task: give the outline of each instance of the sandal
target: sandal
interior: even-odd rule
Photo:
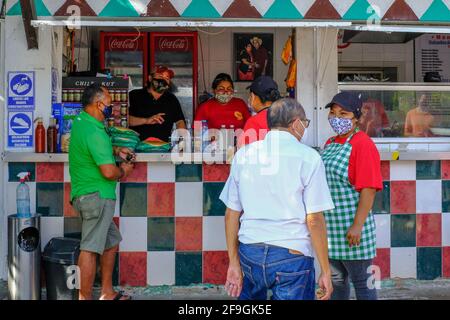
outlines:
[[[131,297],[127,295],[122,292],[118,292],[116,296],[111,300],[132,300],[132,298]],[[128,299],[121,299],[122,297],[126,297]]]

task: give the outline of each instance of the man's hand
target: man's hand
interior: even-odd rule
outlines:
[[[361,239],[362,227],[358,225],[353,224],[349,229],[346,236],[347,240],[349,244],[349,247],[355,246],[359,246],[361,241]]]
[[[151,117],[146,119],[146,124],[150,125],[157,124],[161,124],[165,121],[163,117],[163,116],[167,115],[164,113],[159,113]]]
[[[125,174],[123,178],[124,178],[130,175],[132,172],[134,168],[134,164],[126,162],[122,162],[119,167],[123,169]]]
[[[318,282],[318,284],[320,288],[323,293],[324,294],[320,296],[319,295],[318,300],[329,300],[333,291],[333,288],[330,274],[327,274],[321,273]]]
[[[128,162],[132,162],[136,160],[136,155],[130,149],[123,147],[117,147],[115,150],[115,154],[125,161]]]
[[[239,263],[230,264],[232,263],[229,264],[227,275],[227,279],[225,284],[225,288],[229,296],[234,297],[239,297],[240,294],[242,290],[242,284],[243,280],[242,271]]]

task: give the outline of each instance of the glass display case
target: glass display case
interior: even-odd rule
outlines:
[[[364,101],[362,111],[362,115],[359,121],[360,128],[370,136],[374,138],[408,138],[412,139],[423,138],[446,138],[450,137],[450,87],[444,84],[440,85],[415,84],[357,85],[340,84],[339,90],[342,91],[350,91],[360,93]]]

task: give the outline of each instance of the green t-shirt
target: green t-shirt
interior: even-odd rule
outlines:
[[[71,132],[69,152],[69,168],[71,179],[71,199],[84,195],[92,193],[99,192],[102,199],[116,199],[116,181],[112,181],[108,180],[102,175],[99,167],[100,165],[115,164],[115,160],[110,136],[109,136],[103,123],[99,121],[84,111],[74,119]]]

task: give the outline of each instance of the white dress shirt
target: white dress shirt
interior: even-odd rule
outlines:
[[[242,148],[236,153],[232,163],[230,175],[220,196],[220,200],[230,209],[243,213],[240,219],[239,240],[243,244],[264,243],[300,251],[307,256],[313,256],[310,234],[306,224],[306,215],[329,210],[334,208],[327,182],[324,165],[317,151],[301,143],[288,132],[275,130],[269,132],[264,140],[252,143]]]

